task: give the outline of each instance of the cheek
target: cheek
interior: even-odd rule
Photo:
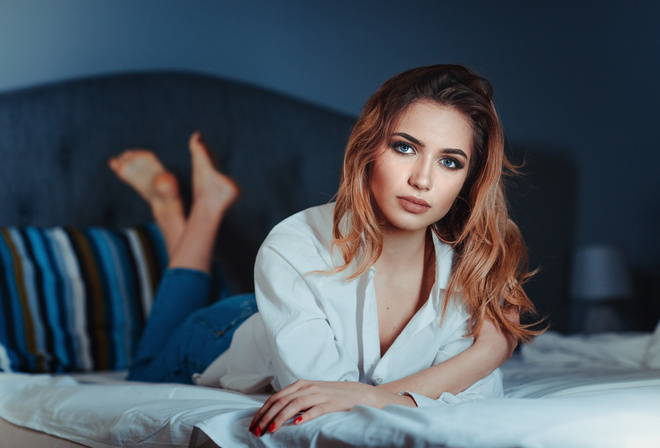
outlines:
[[[377,204],[379,203],[382,190],[381,180],[379,168],[372,164],[368,177],[367,185],[369,190],[369,196],[371,201]],[[377,206],[380,207],[380,205]]]
[[[465,178],[460,179],[452,179],[448,182],[445,181],[444,188],[442,189],[438,198],[438,203],[445,211],[445,213],[449,211],[451,207],[457,199],[461,192],[463,188],[465,182]]]
[[[377,195],[388,188],[392,181],[392,173],[387,170],[387,166],[383,166],[383,163],[375,163],[372,168],[369,178],[369,184],[371,189],[372,195]]]
[[[378,175],[377,168],[373,166],[372,166],[370,171],[368,175],[368,179],[367,184],[369,188],[370,192],[370,195],[373,197],[376,191],[378,191],[378,180],[379,176]]]

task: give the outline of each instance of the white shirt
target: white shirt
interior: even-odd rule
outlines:
[[[227,388],[247,393],[259,392],[271,385],[277,391],[300,379],[323,381],[357,381],[374,385],[390,382],[415,373],[452,357],[466,349],[472,344],[472,338],[465,338],[468,316],[460,300],[454,300],[449,304],[445,317],[441,322],[444,293],[449,279],[453,250],[434,236],[436,259],[436,280],[428,300],[409,322],[385,354],[381,358],[376,296],[374,283],[375,267],[358,278],[347,282],[348,273],[330,274],[314,271],[327,271],[343,262],[338,251],[331,252],[334,203],[311,208],[287,218],[273,229],[259,250],[255,265],[255,292],[259,311],[240,326],[235,333],[230,348],[216,359],[201,375],[196,374],[193,379],[196,384]],[[446,403],[478,398],[502,396],[502,375],[498,369],[457,396],[445,393],[436,401]],[[419,405],[436,404],[435,400],[416,394],[410,394]]]

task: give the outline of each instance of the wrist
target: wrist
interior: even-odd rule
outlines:
[[[381,409],[388,405],[393,404],[411,407],[417,407],[415,400],[407,393],[390,390],[381,386],[376,386],[374,389],[372,399],[372,406]]]

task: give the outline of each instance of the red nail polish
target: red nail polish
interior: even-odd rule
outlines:
[[[254,435],[257,437],[259,437],[260,436],[262,431],[260,427],[257,427],[254,431]]]
[[[251,423],[249,427],[249,432],[253,432],[255,425],[254,423]]]
[[[300,416],[296,418],[293,423],[296,424],[298,424],[302,422],[302,416]]]
[[[275,430],[276,426],[275,422],[273,422],[269,425],[268,430],[268,432],[273,432]]]

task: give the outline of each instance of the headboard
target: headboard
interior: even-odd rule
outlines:
[[[0,94],[0,226],[125,226],[150,221],[150,212],[138,195],[115,178],[106,165],[107,159],[126,148],[150,148],[180,177],[184,197],[189,197],[190,165],[187,141],[192,131],[199,130],[220,159],[221,169],[237,180],[242,188],[242,198],[230,212],[221,228],[218,253],[236,291],[252,291],[253,261],[259,246],[273,225],[299,210],[329,201],[337,189],[343,153],[354,118],[251,86],[199,74],[171,72],[110,75],[70,81]]]

